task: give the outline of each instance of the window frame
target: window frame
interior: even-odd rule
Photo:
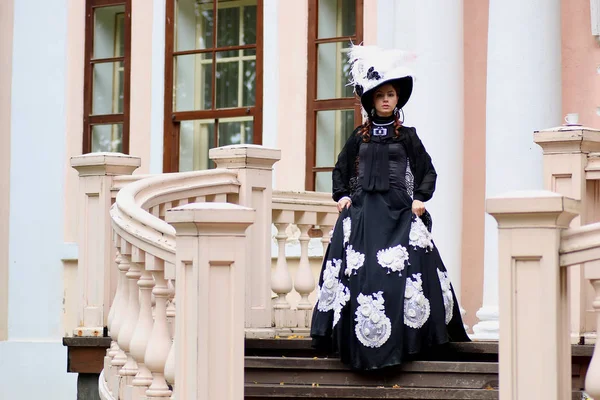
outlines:
[[[360,102],[356,96],[347,98],[317,99],[318,67],[318,45],[322,44],[353,41],[352,42],[358,44],[362,43],[364,34],[364,0],[355,0],[356,14],[356,28],[354,36],[338,36],[318,39],[318,30],[319,0],[308,0],[308,39],[307,106],[306,153],[305,190],[314,191],[316,182],[316,173],[333,171],[333,167],[316,167],[316,139],[317,111],[333,111],[354,109],[354,119],[355,125],[359,125],[362,121]]]
[[[218,0],[213,0],[213,14],[215,18],[212,29],[213,44],[210,48],[179,51],[175,51],[175,14],[176,0],[166,0],[165,53],[164,123],[163,150],[163,172],[179,172],[180,142],[180,125],[182,121],[197,120],[215,120],[214,130],[215,142],[218,146],[218,136],[219,120],[227,118],[253,117],[253,144],[262,144],[263,108],[263,23],[264,13],[263,0],[256,0],[256,44],[218,47],[217,29],[218,19]],[[221,52],[238,50],[255,50],[256,57],[255,102],[253,106],[245,106],[233,108],[216,109],[216,54]],[[174,60],[176,56],[206,54],[212,54],[211,102],[212,108],[204,110],[182,111],[175,111],[173,107],[174,85]]]
[[[86,0],[85,43],[84,67],[83,116],[83,133],[82,154],[92,153],[92,129],[94,125],[117,124],[122,124],[122,153],[129,154],[130,97],[131,51],[131,6],[132,0]],[[119,62],[123,61],[123,113],[92,115],[93,107],[93,91],[94,87],[93,80],[94,65],[98,64]],[[124,54],[120,56],[94,59],[94,13],[97,8],[111,7],[112,6],[125,6],[124,21]]]

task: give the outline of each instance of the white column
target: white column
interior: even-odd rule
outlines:
[[[561,57],[560,0],[548,0],[542,5],[538,0],[490,0],[489,20],[486,119],[486,198],[510,191],[543,189],[543,169],[541,149],[533,143],[533,131],[560,124],[561,118]],[[497,224],[491,216],[486,215],[485,228],[484,285],[483,307],[476,313],[480,322],[473,327],[475,338],[497,340],[499,331],[498,312],[498,247]]]
[[[432,159],[438,175],[437,186],[433,199],[425,205],[433,217],[433,235],[445,265],[448,271],[457,296],[460,301],[461,283],[462,177],[464,115],[463,0],[427,0],[423,1],[403,0],[380,0],[378,4],[378,40],[382,47],[397,48],[416,53],[417,58],[412,68],[416,75],[412,97],[404,108],[406,126],[416,127],[418,133]]]

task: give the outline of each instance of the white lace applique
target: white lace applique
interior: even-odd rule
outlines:
[[[451,284],[447,272],[443,272],[438,269],[437,272],[441,287],[442,291],[443,298],[445,311],[445,323],[447,324],[452,320],[453,314],[454,301],[451,289]]]
[[[359,252],[354,250],[352,244],[346,248],[346,264],[345,275],[350,276],[354,270],[354,275],[358,269],[363,266],[365,259],[365,255]]]
[[[429,250],[433,250],[433,239],[431,234],[423,222],[420,217],[415,217],[415,220],[411,222],[411,227],[409,235],[409,245],[414,248],[419,247]]]
[[[404,308],[404,323],[411,328],[418,329],[422,327],[428,319],[430,312],[430,301],[424,296],[423,292],[421,274],[412,274],[413,280],[409,276],[406,281]]]
[[[343,244],[346,245],[349,241],[349,240],[351,233],[351,221],[350,217],[346,217],[343,221],[343,226],[344,240]]]
[[[405,176],[405,180],[407,192],[411,198],[413,198],[414,192],[414,176],[411,170],[410,166],[410,162],[408,158],[407,159],[407,163]]]
[[[333,259],[327,261],[325,270],[323,273],[323,286],[318,288],[318,298],[317,309],[322,312],[334,311],[334,315],[333,326],[335,327],[340,317],[341,310],[350,298],[350,294],[349,289],[342,284],[339,279],[339,275],[342,264],[342,260]]]
[[[379,250],[377,253],[377,260],[381,267],[389,269],[388,274],[391,272],[399,272],[400,277],[406,265],[410,265],[408,261],[409,257],[407,249],[401,245],[398,245],[393,247],[385,249]]]
[[[380,291],[371,295],[367,295],[359,294],[357,299],[359,304],[355,313],[356,317],[355,333],[360,342],[366,347],[375,348],[381,347],[389,338],[391,334],[391,324],[390,320],[385,314],[384,300],[382,294],[384,292]]]

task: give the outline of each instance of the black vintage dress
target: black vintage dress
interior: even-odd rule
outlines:
[[[425,201],[431,197],[435,188],[436,174],[430,159],[413,128],[401,127],[399,137],[395,136],[393,120],[377,119],[372,125],[370,141],[365,142],[355,133],[349,139],[339,157],[334,172],[334,201],[346,196],[351,197],[352,206],[342,211],[334,228],[330,244],[326,252],[319,281],[319,292],[313,314],[311,332],[314,347],[330,346],[339,352],[341,361],[355,369],[374,369],[400,364],[409,357],[433,346],[453,341],[468,341],[455,295],[446,270],[430,233],[431,221],[428,213],[418,218],[412,212],[413,198]]]

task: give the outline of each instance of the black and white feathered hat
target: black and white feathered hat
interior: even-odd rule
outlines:
[[[376,46],[353,45],[349,53],[350,69],[350,85],[354,85],[354,91],[361,99],[362,106],[367,115],[371,115],[374,106],[373,97],[376,88],[385,83],[391,83],[396,90],[398,97],[397,107],[401,109],[408,101],[412,92],[414,75],[407,64],[415,59],[415,54],[395,49],[382,49]]]

